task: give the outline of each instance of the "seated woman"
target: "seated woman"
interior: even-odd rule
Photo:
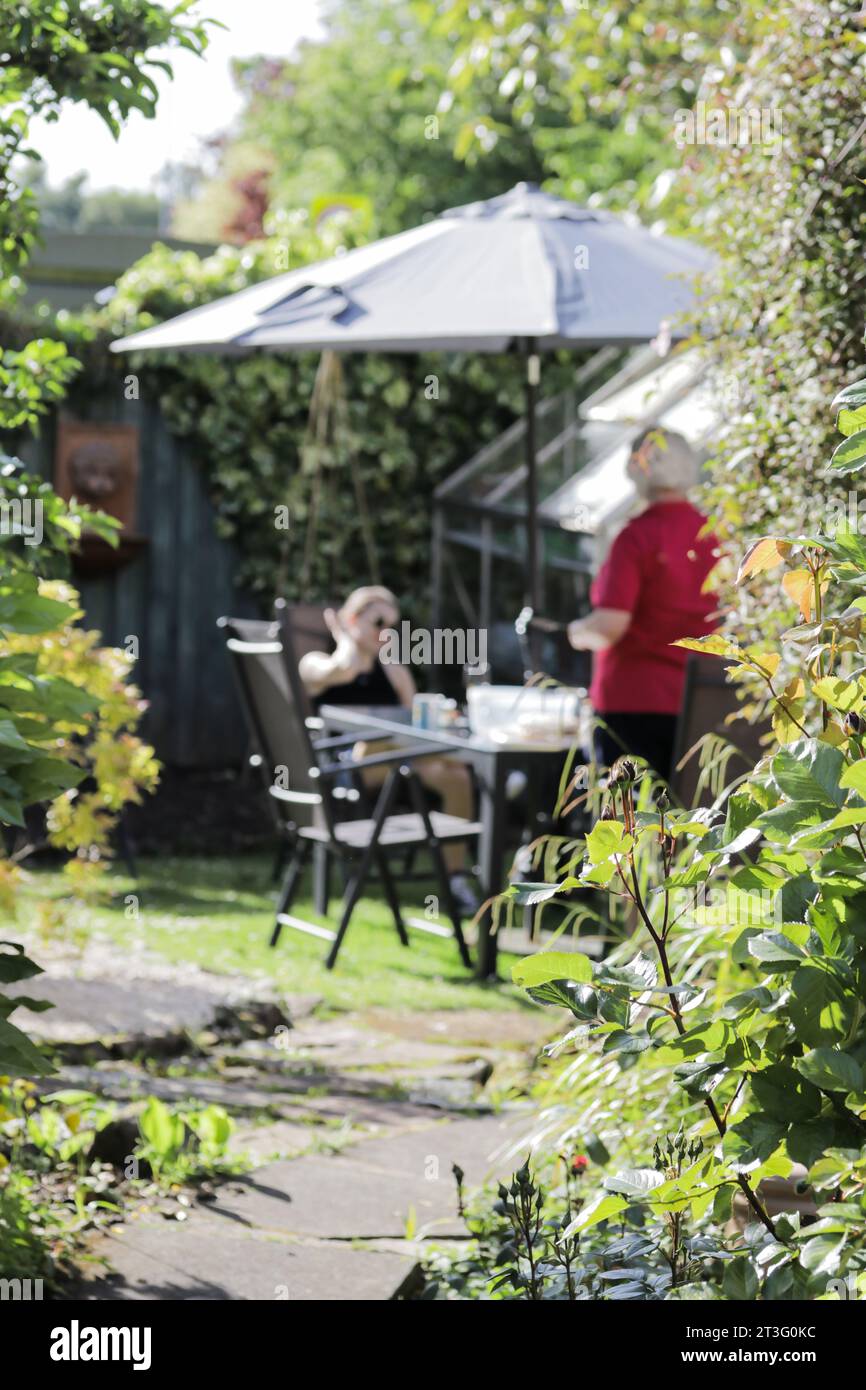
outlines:
[[[699,480],[697,457],[684,436],[656,425],[635,438],[626,470],[648,506],[618,534],[591,590],[593,612],[569,625],[569,639],[574,647],[595,653],[590,699],[603,724],[597,731],[596,751],[599,762],[608,766],[626,752],[643,758],[666,779],[670,776],[676,726],[682,700],[688,651],[670,644],[680,638],[704,636],[717,627],[715,594],[704,589],[715,563],[717,539],[707,532],[707,520],[686,496]]]
[[[417,688],[407,667],[382,659],[383,642],[399,621],[399,604],[391,591],[381,586],[364,586],[353,591],[339,610],[326,609],[324,617],[336,645],[332,653],[308,652],[299,661],[299,673],[315,710],[323,703],[378,706],[397,705],[410,708]],[[469,768],[457,759],[444,755],[421,758],[414,765],[424,785],[439,795],[444,812],[471,821],[473,814],[473,793]],[[465,845],[451,843],[442,848],[458,908],[463,916],[473,916],[479,904],[470,878],[465,871]],[[371,788],[381,785],[389,769],[369,768],[364,771],[365,784]],[[358,744],[355,751],[359,757],[371,751],[370,745]]]

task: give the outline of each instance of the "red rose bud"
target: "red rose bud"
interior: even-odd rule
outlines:
[[[574,1155],[571,1161],[572,1172],[576,1174],[581,1174],[587,1169],[589,1162],[587,1155],[579,1154],[581,1155]]]

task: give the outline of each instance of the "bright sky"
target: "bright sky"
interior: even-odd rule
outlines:
[[[88,172],[90,189],[112,186],[147,190],[165,163],[197,156],[198,139],[228,127],[241,105],[230,76],[230,59],[261,53],[274,57],[288,56],[301,38],[318,36],[320,0],[200,0],[197,12],[225,23],[227,30],[212,30],[209,48],[203,60],[181,50],[164,54],[174,65],[174,82],[155,71],[161,89],[156,118],[149,120],[137,112],[132,115],[116,142],[98,116],[87,110],[70,106],[55,124],[35,120],[31,127],[32,146],[42,154],[52,186],[83,169]]]

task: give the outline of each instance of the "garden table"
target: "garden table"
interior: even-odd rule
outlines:
[[[506,886],[505,851],[506,809],[505,784],[510,771],[521,768],[529,772],[559,765],[574,742],[574,737],[554,743],[498,743],[460,727],[444,729],[421,729],[412,726],[410,710],[397,707],[341,706],[336,704],[323,704],[317,713],[328,731],[347,732],[357,729],[359,736],[369,740],[372,735],[397,743],[423,742],[441,746],[443,752],[459,756],[473,767],[479,790],[478,819],[482,826],[478,850],[481,888],[485,900],[493,897]],[[497,943],[491,910],[488,906],[479,920],[475,973],[482,978],[496,977]]]

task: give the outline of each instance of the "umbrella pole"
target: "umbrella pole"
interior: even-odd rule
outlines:
[[[535,339],[527,339],[525,346],[526,372],[526,398],[525,437],[527,532],[527,571],[525,592],[527,605],[537,614],[539,610],[541,589],[538,520],[538,485],[536,463],[536,415],[537,389],[540,382],[540,358],[535,349]],[[530,630],[530,648],[534,660],[536,656],[534,636]]]

